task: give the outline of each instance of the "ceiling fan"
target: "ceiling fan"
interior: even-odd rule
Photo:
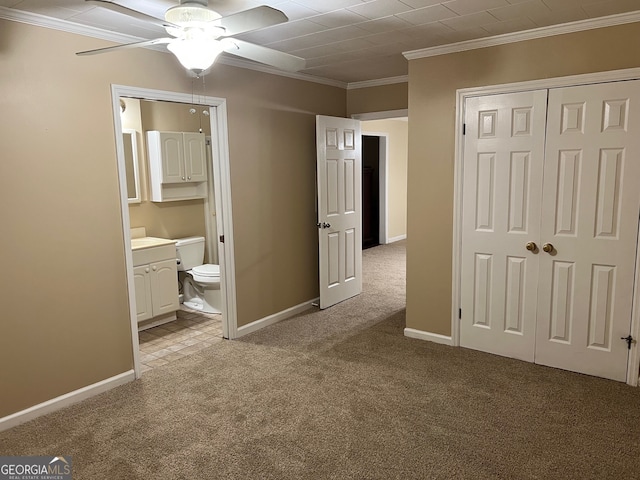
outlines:
[[[160,19],[106,0],[84,0],[90,3],[144,21],[163,27],[170,37],[161,38],[86,51],[78,52],[79,56],[99,54],[122,49],[164,44],[178,59],[183,66],[198,76],[210,67],[220,53],[224,52],[289,71],[297,71],[305,68],[305,59],[296,56],[234,38],[234,35],[286,22],[288,18],[282,11],[266,6],[260,6],[223,17],[218,13],[208,8],[208,0],[180,0],[180,4],[170,8],[165,13],[165,19]]]

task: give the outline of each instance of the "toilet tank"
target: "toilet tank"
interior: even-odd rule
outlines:
[[[180,271],[186,271],[203,264],[205,247],[205,238],[200,236],[189,237],[176,239],[176,245],[177,258],[180,261],[177,268]]]

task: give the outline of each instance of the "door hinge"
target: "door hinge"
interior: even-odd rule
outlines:
[[[225,242],[224,235],[220,235],[219,239],[220,243],[224,243]]]
[[[628,349],[630,350],[633,343],[634,344],[638,342],[630,335],[626,336],[628,337],[621,337],[621,339],[626,341],[628,345]]]
[[[463,123],[462,134],[462,135],[466,135],[466,123]]]
[[[458,317],[460,320],[462,317],[462,310],[463,309],[459,308]]]

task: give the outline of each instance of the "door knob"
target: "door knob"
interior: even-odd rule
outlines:
[[[534,252],[537,250],[537,246],[535,242],[528,242],[526,245],[526,249],[529,251]]]
[[[323,228],[330,228],[331,226],[331,224],[327,223],[323,223]]]
[[[545,243],[543,246],[543,251],[547,253],[550,253],[554,251],[554,248],[552,244],[550,243]]]

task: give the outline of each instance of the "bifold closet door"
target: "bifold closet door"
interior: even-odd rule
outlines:
[[[464,184],[463,189],[462,264],[460,344],[465,347],[529,361],[534,359],[536,320],[536,290],[538,282],[538,249],[533,246],[540,236],[540,210],[543,172],[547,90],[472,98],[465,102]]]
[[[630,81],[555,89],[550,90],[542,201],[540,241],[549,251],[540,253],[535,362],[542,364],[621,381],[626,381],[628,350],[627,343],[620,338],[630,334],[640,202],[640,81]]]

